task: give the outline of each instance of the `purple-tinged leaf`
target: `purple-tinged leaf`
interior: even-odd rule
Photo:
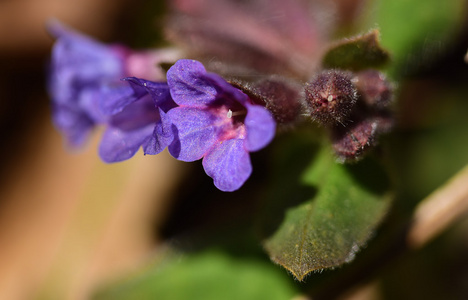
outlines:
[[[209,61],[215,61],[264,73],[279,73],[302,77],[306,76],[317,67],[323,44],[322,40],[328,32],[319,20],[322,14],[329,15],[329,11],[324,7],[331,7],[319,3],[302,0],[293,0],[289,1],[275,0],[266,1],[262,0],[244,1],[210,0],[198,0],[192,1],[180,0],[171,3],[175,12],[171,17],[167,26],[169,39],[186,47],[196,56],[205,58]]]

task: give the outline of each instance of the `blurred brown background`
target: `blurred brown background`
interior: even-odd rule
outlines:
[[[2,0],[0,4],[0,141],[0,264],[0,299],[87,299],[97,285],[122,275],[138,267],[157,249],[158,239],[153,229],[164,214],[168,196],[179,174],[178,163],[166,153],[157,156],[145,157],[140,153],[132,160],[112,165],[106,165],[99,161],[97,154],[98,134],[79,154],[66,151],[61,137],[51,123],[49,101],[46,91],[46,66],[53,40],[46,32],[45,25],[48,19],[55,18],[102,41],[115,42],[127,34],[125,27],[130,14],[141,1],[117,0]]]

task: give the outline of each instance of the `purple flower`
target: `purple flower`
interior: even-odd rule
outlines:
[[[119,79],[126,77],[136,76],[158,81],[163,78],[162,71],[155,67],[157,62],[164,60],[174,60],[177,55],[174,51],[133,51],[123,46],[117,45],[106,45],[74,31],[55,21],[49,24],[49,30],[57,39],[52,51],[52,55],[49,73],[49,92],[52,98],[53,120],[55,125],[71,146],[76,147],[82,145],[91,131],[96,125],[109,123],[110,128],[128,126],[114,120],[123,118],[124,112],[117,116],[109,117],[121,110],[127,105],[142,97],[142,95],[134,95],[135,89]],[[128,108],[132,110],[126,117],[136,117],[137,112],[144,113],[141,109],[134,108],[152,101],[142,100]],[[128,138],[128,144],[133,144],[134,140],[141,140],[138,136],[105,133],[106,140],[109,136]],[[154,107],[154,113],[159,114],[158,109]],[[141,118],[146,120],[147,116]]]
[[[106,162],[116,162],[125,160],[131,158],[138,150],[141,146],[145,154],[158,154],[168,146],[173,140],[173,136],[171,128],[171,124],[166,114],[171,109],[177,105],[171,100],[168,84],[159,82],[153,82],[133,77],[124,79],[131,85],[132,93],[128,94],[127,86],[117,89],[111,89],[110,92],[115,93],[113,97],[109,96],[105,106],[101,108],[103,112],[109,114],[108,119],[106,123],[107,127],[103,135],[99,149],[99,154],[102,160]]]
[[[78,146],[82,144],[95,124],[105,122],[106,118],[99,110],[99,98],[107,93],[107,89],[102,90],[102,82],[115,81],[122,77],[124,70],[122,58],[114,48],[103,45],[87,37],[72,31],[55,21],[49,27],[50,31],[57,39],[52,51],[49,82],[49,91],[52,97],[53,111],[53,119],[56,126],[63,134],[71,146]]]
[[[191,60],[180,60],[170,68],[167,74],[168,83],[172,97],[178,106],[169,111],[167,115],[172,122],[175,137],[173,142],[168,148],[170,153],[176,158],[183,161],[193,161],[203,158],[203,166],[207,174],[214,179],[215,186],[224,191],[233,191],[239,189],[248,178],[252,171],[249,152],[260,150],[268,144],[274,137],[276,125],[270,113],[263,107],[252,103],[247,95],[227,82],[217,74],[207,72],[201,63]]]

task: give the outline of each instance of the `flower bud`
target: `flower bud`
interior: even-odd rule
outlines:
[[[332,139],[334,151],[341,161],[360,159],[364,152],[374,144],[377,126],[377,122],[372,118],[365,118],[363,119],[355,120],[350,126],[344,127],[340,125],[335,126],[332,130]]]
[[[357,100],[357,90],[351,80],[352,76],[352,73],[338,70],[326,70],[317,75],[314,79],[306,84],[305,88],[306,102],[313,119],[325,125],[329,125],[339,123],[344,124]]]
[[[376,70],[364,70],[366,71],[359,72],[354,79],[357,88],[362,98],[367,105],[378,109],[382,109],[388,106],[392,99],[392,87],[389,81],[386,80],[385,75],[380,72]]]

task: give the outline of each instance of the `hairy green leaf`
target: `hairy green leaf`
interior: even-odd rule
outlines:
[[[323,66],[326,68],[337,68],[356,71],[369,68],[379,68],[386,64],[389,60],[389,56],[388,52],[381,48],[379,41],[379,30],[371,30],[369,33],[340,41],[330,49],[325,55],[323,61]]]
[[[288,270],[299,280],[312,271],[335,267],[352,260],[357,252],[368,240],[388,210],[390,202],[389,179],[379,164],[371,158],[367,158],[355,164],[348,165],[337,163],[330,149],[323,149],[312,162],[309,167],[304,168],[307,164],[304,153],[313,153],[313,148],[309,145],[303,144],[303,150],[281,150],[285,156],[280,162],[283,173],[276,176],[275,188],[268,199],[269,203],[264,221],[267,237],[264,242],[264,246],[273,261],[281,265]]]

